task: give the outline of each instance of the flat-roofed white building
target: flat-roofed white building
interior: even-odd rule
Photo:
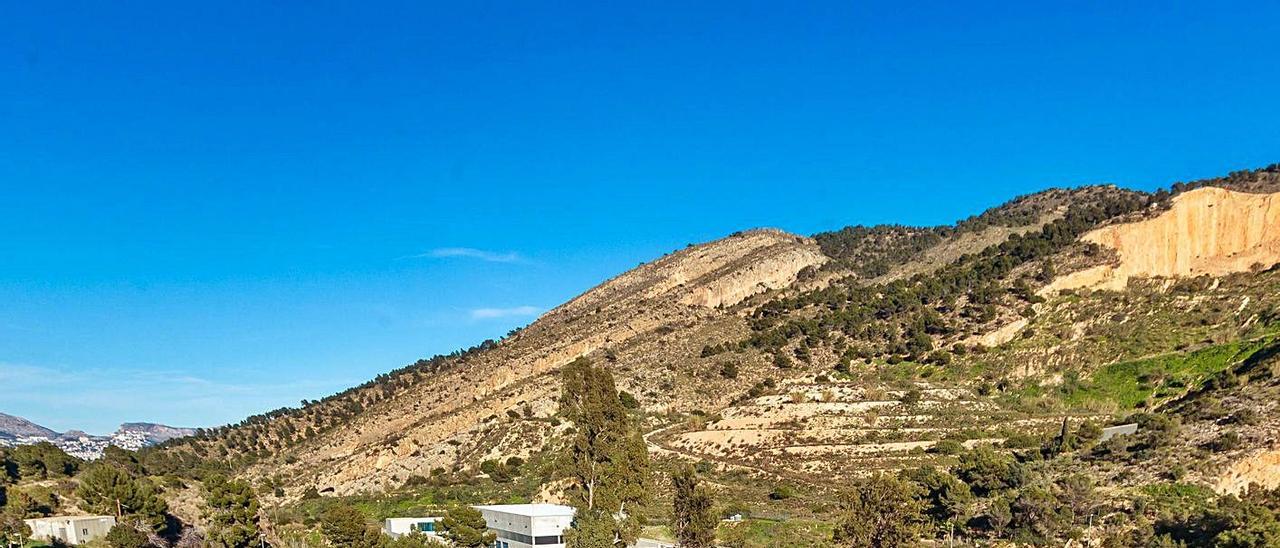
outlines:
[[[518,504],[514,505],[482,505],[473,507],[480,511],[486,522],[487,528],[496,534],[495,548],[564,548],[564,534],[571,527],[575,513],[573,507],[551,504]]]
[[[32,538],[49,541],[57,540],[73,545],[80,544],[105,537],[110,530],[116,523],[116,518],[112,516],[58,516],[52,517],[30,519],[24,520],[32,532]]]
[[[401,536],[415,532],[419,532],[434,537],[438,537],[438,522],[443,518],[437,517],[404,517],[400,518],[387,518],[384,523],[383,532],[393,538],[398,538]]]

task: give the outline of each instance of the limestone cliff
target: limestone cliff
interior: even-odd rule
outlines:
[[[1046,292],[1085,287],[1105,289],[1123,289],[1132,277],[1190,277],[1202,275],[1217,276],[1280,264],[1280,193],[1256,194],[1233,191],[1215,187],[1205,187],[1178,195],[1168,210],[1150,219],[1108,226],[1087,233],[1082,239],[1114,250],[1118,256],[1116,263],[1090,268],[1061,277],[1047,287]]]

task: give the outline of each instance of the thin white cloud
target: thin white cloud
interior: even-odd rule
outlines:
[[[497,252],[465,247],[447,247],[434,249],[428,252],[404,257],[410,259],[429,258],[438,259],[461,258],[474,259],[487,262],[506,263],[514,263],[523,262],[524,258],[516,252]]]
[[[527,305],[507,308],[479,308],[470,310],[470,315],[472,319],[486,319],[533,316],[539,313],[541,309],[537,307]]]

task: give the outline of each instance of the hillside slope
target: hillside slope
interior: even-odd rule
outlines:
[[[0,413],[0,437],[14,438],[31,437],[38,437],[53,438],[59,434],[55,431],[39,425],[21,417]]]
[[[807,238],[773,230],[754,230],[680,250],[603,283],[499,341],[419,362],[300,409],[282,409],[167,445],[163,451],[177,460],[214,459],[258,480],[270,478],[292,500],[310,488],[341,494],[387,491],[444,474],[476,475],[485,460],[552,454],[568,425],[554,418],[560,367],[581,356],[609,363],[621,389],[638,399],[653,454],[663,458],[708,462],[756,476],[823,485],[875,469],[893,469],[934,459],[927,451],[946,438],[973,446],[1051,429],[1067,419],[1107,422],[1134,410],[1163,405],[1248,355],[1235,345],[1264,340],[1280,329],[1280,281],[1271,266],[1280,261],[1276,207],[1279,168],[1175,186],[1175,192],[1151,195],[1109,187],[1057,190],[1024,197],[950,227],[855,227]],[[1139,378],[1130,370],[1190,365],[1184,371]]]

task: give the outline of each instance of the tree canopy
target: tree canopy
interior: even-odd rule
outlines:
[[[480,511],[468,506],[460,505],[450,508],[441,522],[442,536],[455,545],[464,548],[482,548],[491,545],[496,538],[494,533],[487,530],[487,525]]]
[[[345,505],[334,505],[325,510],[321,517],[321,531],[325,538],[335,546],[341,546],[345,548],[380,548],[384,540],[383,536],[380,532],[370,528],[365,516],[353,507]]]
[[[648,453],[638,429],[620,398],[613,377],[606,367],[594,365],[586,358],[579,358],[562,369],[563,383],[559,412],[575,425],[568,457],[573,483],[569,493],[573,505],[577,510],[575,526],[568,536],[568,542],[575,547],[611,546],[634,541],[639,531],[639,522],[632,510],[647,498],[649,469]]]
[[[158,496],[152,483],[145,479],[136,479],[120,468],[109,464],[96,464],[88,469],[79,476],[79,485],[77,493],[81,499],[81,508],[92,513],[116,516],[123,521],[134,521],[156,530],[165,526],[165,515],[168,509],[165,501]]]
[[[259,504],[251,486],[246,482],[239,480],[229,480],[221,476],[212,476],[204,481],[204,487],[209,523],[207,540],[211,545],[224,548],[243,548],[251,545],[258,538],[258,517]]]
[[[680,546],[687,548],[711,548],[715,546],[716,539],[715,535],[718,519],[713,512],[713,499],[705,486],[701,485],[694,469],[690,466],[682,466],[672,477],[673,495],[673,510],[674,518],[673,529]]]
[[[841,505],[841,517],[834,531],[834,541],[838,544],[851,547],[892,548],[905,545],[918,537],[922,515],[922,504],[917,498],[917,488],[914,484],[886,474],[878,474],[871,477],[857,480],[852,490],[845,495]]]

